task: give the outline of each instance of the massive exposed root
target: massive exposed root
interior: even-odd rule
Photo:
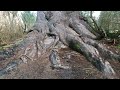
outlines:
[[[111,78],[109,79],[116,78],[117,78],[115,72],[108,61],[106,60],[111,59],[113,59],[120,60],[120,56],[106,49],[103,45],[98,43],[95,39],[98,38],[82,23],[84,22],[85,24],[85,21],[80,20],[79,16],[79,12],[77,11],[38,11],[37,14],[37,19],[35,24],[31,30],[33,31],[29,32],[24,41],[25,42],[22,48],[21,49],[22,52],[19,52],[22,54],[18,57],[20,58],[25,62],[27,62],[27,60],[31,60],[40,59],[45,53],[49,53],[49,56],[52,52],[52,51],[58,43],[58,42],[62,42],[65,45],[82,54],[86,57],[88,61],[92,63],[99,71],[103,72],[106,78]],[[52,64],[55,62],[57,66],[58,63],[60,64],[58,66],[62,66],[60,63],[60,60],[56,59],[57,61],[51,61]]]

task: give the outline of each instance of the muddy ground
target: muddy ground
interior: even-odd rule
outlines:
[[[0,78],[3,79],[98,79],[103,78],[103,76],[101,72],[100,72],[89,62],[80,54],[76,52],[71,50],[68,48],[64,48],[59,50],[59,54],[62,65],[65,65],[70,67],[71,68],[64,70],[66,69],[54,69],[54,71],[51,67],[50,68],[51,64],[48,59],[48,56],[46,55],[47,56],[38,60],[32,61],[31,60],[26,63],[23,63],[19,65],[14,69],[8,73],[1,76]],[[6,61],[6,60],[2,62],[1,63],[1,69],[7,65],[10,61],[11,60]]]
[[[32,61],[30,60],[29,59],[26,63],[22,62],[22,63],[18,65],[8,73],[1,73],[0,78],[1,79],[105,79],[102,73],[95,68],[90,62],[88,62],[84,56],[74,51],[69,48],[63,48],[58,51],[62,65],[65,65],[71,67],[68,69],[53,69],[50,67],[51,65],[50,61],[48,59],[49,54],[43,55],[44,56],[37,60]],[[112,66],[116,72],[119,78],[120,76],[120,62],[116,61],[110,60],[110,62]],[[2,70],[9,62],[13,62],[15,59],[15,57],[12,57],[5,60],[0,61],[0,70]],[[110,46],[109,47],[110,49]],[[114,50],[113,51],[114,53]]]

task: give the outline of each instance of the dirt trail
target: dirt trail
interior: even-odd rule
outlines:
[[[66,48],[64,47],[58,51],[62,65],[66,65],[70,67],[71,68],[66,70],[60,69],[54,69],[54,70],[50,68],[51,63],[49,62],[48,57],[49,54],[47,54],[44,56],[42,57],[45,57],[38,60],[33,60],[35,61],[28,60],[28,62],[27,63],[23,63],[19,65],[14,69],[8,73],[3,75],[0,75],[0,79],[104,79],[104,78],[103,74],[96,69],[90,62],[88,62],[84,56],[68,48]],[[118,77],[120,77],[120,62],[114,60],[109,60],[109,61],[117,74]],[[11,57],[11,58],[4,60],[0,60],[0,71],[5,67],[6,67],[9,62],[13,62],[14,61],[14,57]],[[113,47],[106,45],[106,47],[115,53],[120,54],[120,51],[117,49]],[[17,57],[16,55],[15,57]]]
[[[63,48],[65,49],[61,49],[59,50],[59,54],[61,61],[61,63],[65,65],[69,66],[72,68],[65,70],[61,69],[57,70],[57,69],[52,70],[50,66],[51,65],[47,57],[43,58],[39,60],[37,60],[31,61],[31,60],[26,63],[23,63],[17,66],[18,67],[14,69],[10,72],[9,73],[2,76],[0,76],[1,79],[97,79],[104,78],[101,72],[100,72],[89,62],[80,54],[75,52],[76,51],[73,51],[68,48]]]

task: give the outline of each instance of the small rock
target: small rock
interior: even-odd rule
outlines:
[[[52,69],[70,69],[70,67],[69,66],[65,66],[59,65],[61,66],[57,65],[52,66]]]
[[[71,55],[66,56],[68,57],[69,60],[71,57]]]
[[[21,57],[21,58],[25,64],[26,62],[27,64],[27,59],[25,57]]]
[[[6,68],[6,71],[9,71],[15,68],[18,64],[16,62],[12,62],[8,64]]]
[[[0,61],[5,60],[5,58],[0,56]]]
[[[105,66],[104,73],[106,77],[107,75],[107,78],[113,79],[117,76],[116,75],[113,69],[108,61],[105,62]]]

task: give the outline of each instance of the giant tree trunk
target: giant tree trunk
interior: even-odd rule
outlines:
[[[59,60],[57,60],[58,58],[54,58],[57,56],[53,55],[52,55],[56,49],[56,45],[60,43],[58,42],[62,42],[65,45],[78,52],[84,55],[87,59],[90,62],[100,71],[104,74],[106,78],[117,78],[117,77],[113,69],[110,64],[107,60],[109,59],[114,60],[112,59],[119,60],[120,60],[120,56],[115,54],[108,50],[101,44],[96,41],[97,36],[92,33],[89,26],[86,22],[80,19],[79,12],[77,11],[38,11],[37,13],[37,17],[36,22],[32,29],[30,30],[29,30],[28,34],[24,40],[24,41],[19,52],[20,54],[19,58],[26,62],[29,60],[33,60],[41,58],[43,55],[49,52],[50,58],[51,63],[53,62],[53,64],[57,62],[58,67],[66,69],[65,67],[62,67]],[[54,62],[56,60],[58,61]]]

